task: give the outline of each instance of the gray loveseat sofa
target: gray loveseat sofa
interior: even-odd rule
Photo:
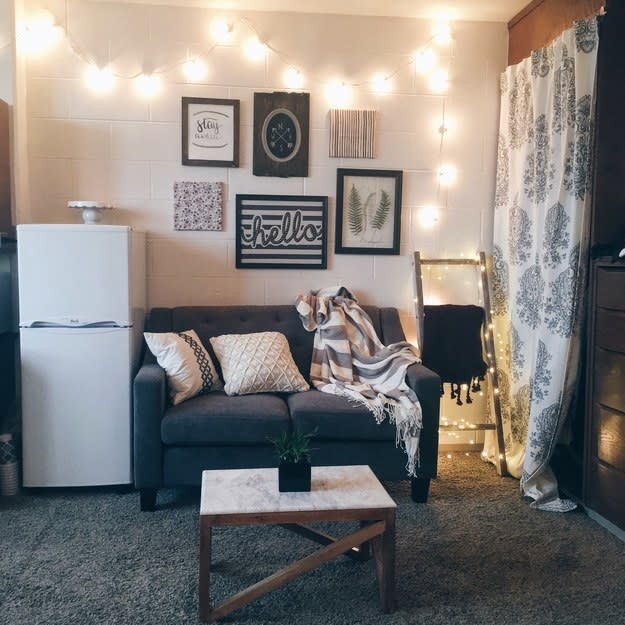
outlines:
[[[202,470],[277,466],[277,458],[269,440],[294,427],[306,432],[317,430],[313,442],[312,465],[337,465],[368,464],[381,480],[407,480],[405,451],[395,446],[395,427],[386,421],[378,425],[369,411],[342,398],[312,390],[289,394],[267,393],[229,397],[223,392],[213,392],[195,397],[175,406],[168,404],[165,371],[157,364],[153,355],[146,348],[143,363],[134,380],[134,484],[140,492],[141,510],[154,510],[158,488],[200,485]],[[304,329],[294,306],[271,305],[267,306],[246,306],[153,308],[145,324],[148,332],[179,332],[194,329],[218,366],[209,339],[222,334],[240,334],[265,331],[279,331],[287,337],[293,358],[304,378],[308,381],[314,334]],[[423,502],[427,500],[430,479],[436,477],[437,467],[440,389],[439,376],[422,365],[414,364],[407,371],[408,383],[415,391],[421,403],[423,415],[418,476],[412,479],[411,495],[414,501]],[[405,339],[396,308],[364,307],[384,345]]]

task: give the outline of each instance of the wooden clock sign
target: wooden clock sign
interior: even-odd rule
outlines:
[[[309,93],[274,92],[272,93],[254,93],[254,111],[253,174],[259,176],[294,177],[308,177],[309,117]]]

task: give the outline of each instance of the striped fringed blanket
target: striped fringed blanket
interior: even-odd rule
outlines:
[[[345,396],[366,406],[373,414],[378,424],[387,418],[396,425],[397,434],[396,443],[404,447],[408,456],[407,465],[408,474],[414,477],[418,461],[419,436],[422,426],[422,412],[417,396],[405,381],[406,370],[409,365],[420,361],[413,346],[406,342],[400,342],[385,346],[380,341],[369,317],[361,308],[352,294],[344,287],[330,287],[298,296],[295,306],[307,331],[316,331],[314,342],[310,375],[313,386],[323,392]]]

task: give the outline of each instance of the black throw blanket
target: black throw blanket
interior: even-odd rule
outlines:
[[[484,308],[472,305],[424,305],[424,328],[422,361],[424,365],[437,373],[441,378],[441,396],[444,392],[443,383],[451,383],[451,397],[456,399],[457,405],[462,405],[461,394],[461,385],[467,385],[466,402],[472,403],[470,392],[480,391],[480,381],[484,379],[487,367],[482,355],[482,328],[484,321]]]

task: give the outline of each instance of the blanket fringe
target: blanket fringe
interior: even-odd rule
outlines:
[[[414,425],[422,422],[422,415],[419,405],[408,401],[404,402],[392,399],[381,393],[377,394],[375,398],[368,398],[357,392],[335,383],[318,389],[325,392],[329,392],[346,397],[352,403],[364,406],[371,412],[378,426],[388,418],[390,423],[396,426],[396,447],[403,449],[407,455],[406,469],[410,477],[415,477],[417,470],[420,465],[419,448],[420,428]]]

